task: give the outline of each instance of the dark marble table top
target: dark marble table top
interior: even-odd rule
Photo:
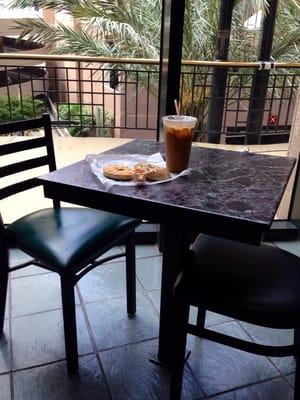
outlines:
[[[55,171],[40,178],[45,190],[46,196],[75,203],[121,213],[161,223],[172,223],[180,229],[183,225],[209,233],[215,234],[217,228],[219,236],[234,237],[241,235],[241,240],[252,241],[250,237],[252,231],[260,234],[269,227],[273,219],[294,164],[294,159],[290,158],[206,148],[193,147],[190,160],[191,174],[177,179],[171,182],[157,185],[142,187],[127,187],[115,185],[108,192],[100,182],[92,173],[89,166],[85,160]],[[157,142],[136,140],[109,151],[109,153],[122,154],[130,153],[151,154],[159,151],[164,152],[163,144]],[[258,240],[256,236],[254,242]]]

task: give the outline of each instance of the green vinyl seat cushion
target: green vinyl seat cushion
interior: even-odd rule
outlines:
[[[85,208],[69,208],[53,208],[45,209],[32,213],[21,218],[11,224],[6,228],[9,239],[14,243],[22,250],[46,265],[58,270],[74,269],[100,255],[109,249],[139,224],[138,220],[116,214]]]

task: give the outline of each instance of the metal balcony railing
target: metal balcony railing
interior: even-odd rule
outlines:
[[[105,136],[147,138],[155,139],[157,135],[157,123],[159,64],[158,60],[138,59],[124,59],[93,57],[61,56],[11,53],[7,54],[1,53],[0,58],[0,122],[32,117],[46,111],[51,113],[53,124],[61,135],[86,136]],[[213,68],[220,67],[226,71],[227,77],[222,124],[221,141],[229,143],[244,143],[247,135],[247,122],[251,93],[253,74],[262,65],[257,62],[223,62],[183,61],[182,66],[180,103],[182,112],[197,117],[199,122],[195,134],[195,140],[205,140],[208,117],[208,105],[211,100],[211,92]],[[260,143],[288,142],[289,134],[297,90],[300,84],[300,63],[276,63],[271,66],[263,112],[263,121],[260,134]]]

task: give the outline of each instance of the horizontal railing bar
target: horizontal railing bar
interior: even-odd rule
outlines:
[[[255,68],[260,67],[265,63],[257,61],[253,62],[233,61],[207,61],[187,60],[183,60],[181,65],[192,66],[205,66],[210,67],[208,66],[217,67],[230,67],[251,68]],[[300,63],[294,62],[273,62],[271,63],[272,67],[271,69],[278,68],[300,68]]]
[[[67,61],[92,62],[103,63],[126,64],[133,64],[156,65],[160,64],[158,59],[130,58],[125,58],[89,56],[61,55],[37,54],[13,53],[0,53],[0,59],[19,60],[38,60]],[[221,67],[230,67],[253,68],[259,67],[264,63],[256,61],[254,62],[232,61],[213,61],[183,60],[181,65],[192,66]],[[300,68],[300,62],[271,62],[272,67],[281,68]]]
[[[154,59],[150,59],[128,58],[120,58],[108,57],[86,56],[64,55],[65,56],[57,55],[42,54],[8,53],[0,53],[0,59],[9,59],[14,60],[14,59],[18,60],[22,59],[33,60],[38,60],[67,61],[88,62],[107,63],[130,64],[147,64],[158,65],[160,60]]]

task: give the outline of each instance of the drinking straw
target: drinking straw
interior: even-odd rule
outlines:
[[[179,115],[180,115],[180,106],[178,104],[177,99],[174,99],[174,103],[176,111],[176,114]]]

